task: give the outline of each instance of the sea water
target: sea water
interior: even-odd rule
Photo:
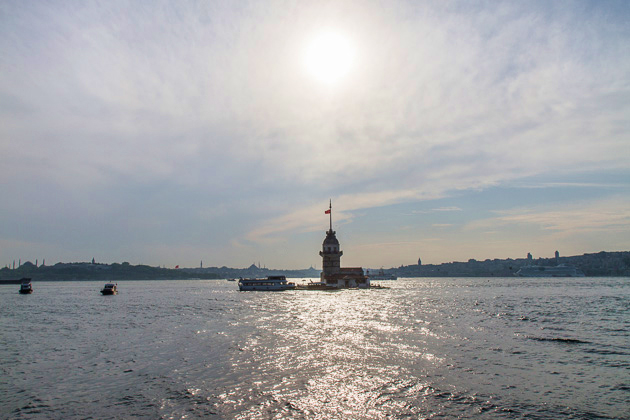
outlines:
[[[464,418],[491,419],[587,419],[630,418],[630,278],[420,278],[383,282],[389,289],[325,291],[241,292],[234,281],[120,281],[118,296],[100,296],[101,282],[33,282],[33,295],[18,295],[18,285],[0,285],[0,417],[8,419],[140,418],[155,419],[271,419],[275,418],[322,419],[441,419]]]

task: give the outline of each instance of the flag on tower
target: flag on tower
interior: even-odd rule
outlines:
[[[331,209],[329,209],[325,211],[325,214],[330,214],[331,213]]]

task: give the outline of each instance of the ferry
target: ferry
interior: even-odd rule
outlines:
[[[266,278],[260,278],[240,279],[238,283],[240,291],[273,291],[294,290],[296,287],[295,283],[287,281],[285,276],[269,276]]]
[[[393,274],[386,274],[382,268],[381,268],[377,274],[370,274],[369,269],[367,272],[366,276],[371,280],[397,280],[397,276]]]
[[[102,295],[116,295],[117,293],[117,284],[110,283],[106,283],[101,291]]]
[[[19,290],[20,295],[21,294],[30,294],[34,291],[33,290],[31,282],[31,279],[25,279],[27,278],[23,279]]]
[[[529,265],[523,267],[515,273],[516,276],[523,277],[583,277],[586,275],[576,267],[563,264],[560,264],[556,266],[543,266]]]

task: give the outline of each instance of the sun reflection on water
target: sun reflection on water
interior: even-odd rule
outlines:
[[[429,385],[420,377],[416,377],[399,360],[405,360],[410,365],[420,363],[429,366],[442,364],[444,360],[429,352],[421,341],[428,336],[439,340],[437,333],[429,331],[424,322],[418,323],[414,314],[398,306],[390,290],[344,290],[333,292],[291,292],[281,295],[260,296],[260,301],[251,300],[250,304],[261,310],[255,321],[256,333],[250,337],[234,365],[248,371],[254,370],[259,381],[253,385],[258,404],[244,403],[238,418],[385,418],[396,412],[409,412],[410,397],[418,411]],[[267,312],[266,299],[276,299],[273,313]],[[415,334],[419,341],[409,341],[409,334]]]
[[[555,418],[626,418],[627,387],[618,374],[628,367],[628,284],[618,279],[443,279],[400,279],[389,289],[328,292],[239,293],[229,282],[160,282],[148,289],[145,282],[131,283],[119,299],[103,301],[87,281],[80,297],[90,304],[76,305],[73,293],[64,292],[59,284],[43,284],[39,287],[56,291],[18,300],[6,298],[7,326],[16,321],[19,328],[5,328],[6,341],[12,345],[3,350],[6,396],[3,407],[14,418],[183,418],[298,419],[463,418],[488,419]]]

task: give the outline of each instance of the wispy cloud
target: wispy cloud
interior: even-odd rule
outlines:
[[[267,254],[269,241],[285,241],[296,233],[318,230],[322,202],[333,197],[337,223],[350,223],[358,210],[437,199],[459,191],[478,191],[535,176],[544,181],[532,186],[600,186],[596,183],[560,185],[548,175],[609,170],[627,171],[630,151],[627,146],[630,99],[627,19],[603,6],[577,1],[569,9],[562,5],[514,2],[472,7],[464,3],[406,2],[348,2],[288,7],[282,2],[225,4],[161,2],[150,9],[134,3],[6,3],[0,12],[0,185],[8,197],[0,206],[5,223],[37,236],[37,227],[48,226],[51,238],[68,238],[66,230],[83,231],[83,227],[124,218],[129,224],[123,236],[146,237],[149,224],[166,232],[161,239],[197,237],[201,223],[222,225],[216,243],[230,243],[229,225],[237,242]],[[355,66],[347,79],[333,88],[320,86],[303,69],[302,56],[308,40],[324,27],[335,27],[347,35],[356,49]],[[466,215],[465,204],[434,208],[426,211]],[[112,228],[89,230],[100,239],[112,234]],[[82,245],[67,243],[67,253],[82,252]],[[164,250],[159,258],[170,258],[172,251]],[[59,224],[46,222],[52,213]],[[244,248],[230,247],[236,255]]]
[[[534,189],[557,188],[561,187],[572,188],[599,188],[620,189],[624,189],[628,187],[627,185],[621,182],[611,183],[583,182],[542,182],[540,183],[530,183],[520,184],[514,185],[518,188]]]
[[[296,208],[290,211],[283,211],[281,215],[264,221],[261,227],[256,228],[248,233],[247,238],[254,242],[263,242],[274,241],[273,237],[283,233],[294,231],[301,232],[308,232],[322,230],[321,215],[327,207],[325,201],[319,204]],[[423,196],[420,192],[411,190],[409,191],[390,191],[378,193],[350,194],[335,197],[333,212],[336,224],[342,224],[352,220],[353,212],[361,209],[385,206],[407,201],[434,198],[428,195]]]
[[[463,211],[460,207],[454,206],[450,206],[448,207],[444,207],[436,208],[428,210],[415,210],[411,212],[414,214],[426,214],[440,212],[454,212]]]
[[[549,209],[544,206],[537,208],[522,208],[497,212],[497,217],[471,222],[465,228],[471,230],[486,229],[495,229],[500,226],[511,225],[518,225],[531,226],[543,230],[565,235],[572,235],[587,232],[630,232],[630,200],[626,197],[615,197],[595,202],[569,203],[562,208]]]

